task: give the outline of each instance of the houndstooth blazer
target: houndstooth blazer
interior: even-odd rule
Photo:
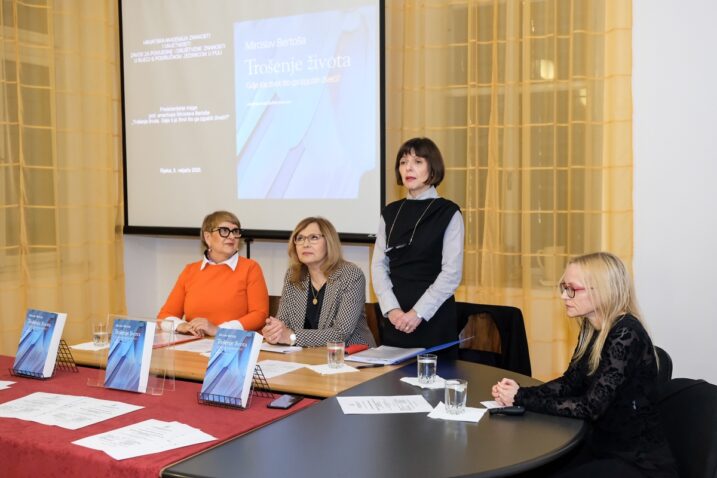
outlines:
[[[290,282],[288,271],[285,276],[282,294],[276,316],[297,334],[296,345],[304,347],[325,346],[328,341],[344,341],[348,344],[367,344],[372,347],[376,346],[374,339],[367,325],[364,308],[365,298],[365,277],[360,268],[349,262],[344,262],[328,277],[317,329],[304,329],[309,282],[308,275],[302,282],[295,284]]]

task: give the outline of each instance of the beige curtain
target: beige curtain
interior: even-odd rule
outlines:
[[[525,316],[534,375],[545,380],[564,372],[574,346],[576,329],[566,317],[556,287],[567,257],[597,250],[610,250],[632,263],[632,195],[631,2],[618,0],[390,0],[386,1],[387,90],[387,169],[390,186],[395,152],[404,139],[421,135],[432,137],[443,151],[449,171],[439,193],[461,204],[466,226],[466,245],[463,282],[457,294],[458,300],[518,306]],[[396,199],[401,191],[392,186],[387,199]]]
[[[125,311],[122,238],[121,156],[117,0],[3,0],[0,16],[0,353],[14,355],[27,308],[66,312],[68,317],[63,336],[69,343],[89,339],[90,321]]]

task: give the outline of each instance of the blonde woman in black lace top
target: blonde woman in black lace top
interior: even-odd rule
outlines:
[[[672,456],[662,431],[653,396],[657,373],[657,362],[652,342],[639,317],[632,281],[623,262],[613,254],[600,252],[577,257],[569,262],[560,284],[561,294],[569,316],[577,319],[580,325],[578,344],[571,362],[563,376],[539,386],[522,388],[514,380],[505,378],[491,388],[493,396],[502,405],[522,405],[529,411],[586,419],[593,425],[580,451],[565,464],[562,476],[677,477]]]

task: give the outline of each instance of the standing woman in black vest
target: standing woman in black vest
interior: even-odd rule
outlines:
[[[372,260],[372,276],[374,290],[378,298],[382,316],[380,320],[382,344],[403,347],[430,347],[458,339],[454,293],[460,283],[462,274],[464,226],[459,206],[449,200],[439,197],[436,188],[443,180],[445,168],[441,153],[433,141],[427,138],[414,138],[403,144],[398,151],[395,164],[396,183],[405,187],[407,192],[406,198],[387,205],[382,212]]]

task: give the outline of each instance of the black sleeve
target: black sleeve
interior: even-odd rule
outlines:
[[[527,410],[557,415],[595,420],[601,416],[614,400],[618,389],[625,381],[629,373],[640,359],[644,345],[639,334],[632,328],[617,325],[610,333],[605,343],[598,368],[590,380],[581,372],[582,368],[569,369],[564,376],[556,380],[537,387],[520,388],[516,397],[516,404],[525,406]],[[580,384],[584,384],[584,390],[581,390]]]

